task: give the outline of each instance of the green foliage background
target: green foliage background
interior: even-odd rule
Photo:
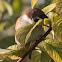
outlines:
[[[52,26],[52,28],[54,32],[54,34],[51,32],[47,37],[47,38],[51,38],[51,39],[44,40],[46,41],[44,43],[43,41],[35,48],[38,50],[34,50],[32,53],[32,57],[31,62],[62,62],[62,27],[61,29],[62,25],[62,20],[61,22],[62,18],[62,10],[61,12],[62,5],[62,1],[60,0],[45,0],[45,3],[35,6],[35,7],[39,8],[43,10],[45,14],[48,13],[47,16],[50,18],[48,19],[44,19],[44,24],[49,25],[47,26]],[[15,62],[21,57],[22,57],[25,52],[29,49],[28,47],[29,45],[26,46],[25,49],[20,50],[16,50],[18,47],[18,45],[16,45],[14,36],[15,34],[15,23],[17,19],[23,12],[23,10],[27,10],[23,8],[27,6],[29,8],[30,6],[31,5],[26,3],[22,0],[9,0],[11,1],[7,0],[0,0],[0,53],[4,53],[2,54],[0,54],[0,60],[3,60],[0,62]],[[25,62],[30,62],[29,58],[28,60],[28,55],[25,60],[22,62],[27,61]],[[57,7],[56,5],[56,9],[54,5],[53,3],[56,3]],[[51,4],[54,6],[49,5],[51,6],[47,7],[46,6],[50,4]],[[54,35],[54,39],[52,41],[52,38]],[[47,8],[44,8],[45,6]],[[23,50],[23,55],[22,53]],[[59,13],[59,17],[58,15]]]

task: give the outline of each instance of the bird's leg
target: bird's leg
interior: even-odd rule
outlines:
[[[34,42],[30,42],[30,48],[34,45],[35,41]],[[30,51],[29,58],[31,60],[32,51],[31,53]]]
[[[32,52],[30,52],[29,54],[29,58],[31,61],[31,56]]]
[[[29,58],[31,61],[31,56],[32,52],[30,52],[29,54]],[[31,42],[30,44],[30,49],[31,47]]]

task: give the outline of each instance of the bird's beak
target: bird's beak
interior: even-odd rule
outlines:
[[[40,19],[49,18],[45,15],[41,17],[37,17],[35,18]]]
[[[41,19],[48,18],[45,14],[44,16],[40,17],[38,17],[34,18],[35,23],[36,22]]]
[[[41,16],[40,19],[49,18],[45,15],[43,16]]]
[[[44,17],[44,18],[48,18],[45,14]]]

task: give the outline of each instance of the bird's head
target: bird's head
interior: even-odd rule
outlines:
[[[33,8],[35,9],[30,9],[25,12],[25,13],[29,18],[34,20],[36,22],[40,19],[48,18],[44,13],[43,11],[37,8]]]
[[[35,9],[30,9],[26,10],[24,14],[20,17],[18,18],[16,23],[15,30],[16,30],[24,25],[29,24],[35,23],[36,22],[40,19],[48,18],[44,13],[43,11],[37,8],[33,8]]]

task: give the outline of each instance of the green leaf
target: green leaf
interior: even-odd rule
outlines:
[[[31,57],[31,62],[51,62],[51,58],[49,56],[44,49],[44,51],[43,51],[38,48],[37,49],[39,50],[34,50],[32,53],[32,57],[31,55],[32,59]]]
[[[56,1],[57,0],[52,0],[52,2],[50,3],[55,3]]]
[[[31,8],[33,8],[35,4],[36,4],[38,0],[31,0]]]
[[[19,42],[22,46],[23,47],[25,47],[25,40],[26,36],[30,30],[32,28],[34,24],[30,24],[26,25],[20,28],[16,31],[16,37]]]
[[[29,60],[29,55],[27,55],[23,61],[24,62],[31,62],[30,58]]]
[[[50,20],[46,18],[44,20],[44,25],[49,26],[51,26],[51,20]]]
[[[8,53],[9,52],[13,50],[4,49],[0,49],[0,54]]]
[[[46,14],[51,11],[56,7],[56,3],[52,3],[54,4],[51,4],[46,7],[41,10]]]
[[[13,28],[15,27],[15,21],[13,20],[13,18],[11,18],[11,20],[8,20],[7,22],[5,21],[4,23],[6,22],[6,24],[5,26],[4,29],[8,29],[13,26]],[[11,21],[12,20],[12,21]]]
[[[11,46],[10,46],[6,49],[0,49],[0,60],[6,60],[8,58],[14,60],[21,58],[26,52],[29,48],[28,46],[27,48],[28,44],[25,48],[23,48],[20,50],[18,50],[18,45],[13,45]]]
[[[0,48],[6,48],[10,46],[11,45],[15,44],[15,40],[14,36],[7,36],[9,37],[2,38],[0,41]]]
[[[51,62],[51,58],[50,57],[46,52],[42,51],[41,56],[41,62]]]
[[[60,13],[61,18],[62,16],[62,0],[56,0],[56,10],[59,15]]]
[[[44,25],[44,24],[43,20],[39,20],[31,29],[28,33],[25,40],[25,44],[29,43],[29,40],[32,33],[35,29],[38,25],[39,26]],[[44,31],[43,27],[40,28]],[[44,33],[44,32],[43,31],[43,33]]]
[[[12,51],[13,50],[4,49],[0,49],[0,60],[4,60],[7,56],[8,53]]]
[[[51,11],[56,7],[56,3],[52,3],[54,4],[51,4],[42,9],[42,10],[45,14],[49,14],[47,13]],[[51,21],[48,19],[44,19],[44,24],[50,26],[51,26]],[[44,29],[45,31],[45,27],[44,25]],[[51,18],[50,16],[49,18]]]
[[[11,17],[13,14],[13,10],[10,4],[5,1],[3,1],[5,6],[6,7],[9,14]]]
[[[3,1],[4,0],[0,0],[0,13],[5,11],[5,7]]]
[[[14,45],[12,45],[7,48],[8,49],[14,50],[18,49],[18,45],[16,44]]]
[[[52,26],[56,37],[61,43],[62,41],[62,9],[61,11],[62,7],[62,3],[61,5],[62,1],[62,0],[56,0],[56,10],[58,14],[54,14]],[[59,13],[59,17],[58,15]]]
[[[7,24],[4,22],[0,22],[0,32],[2,32],[4,28],[4,26]]]
[[[0,49],[0,60],[4,60],[9,57],[9,58],[13,60],[21,58],[17,55],[15,54],[20,53],[19,51],[21,50],[16,50],[4,49]]]
[[[32,53],[32,57],[31,55],[32,59],[31,57],[31,62],[41,62],[41,51],[39,49],[38,51],[34,50]]]
[[[14,0],[12,3],[12,7],[14,12],[14,16],[18,16],[16,15],[20,14],[20,13],[23,8],[23,4],[24,6],[23,1],[24,0]]]
[[[7,48],[12,50],[14,50],[8,53],[8,57],[13,60],[21,58],[29,49],[28,45],[29,46],[28,44],[26,47],[19,50],[18,47],[18,45],[13,45]]]
[[[58,42],[58,40],[54,40],[50,39],[48,41],[47,39],[45,43],[44,41],[44,47],[47,52],[50,56],[51,57],[53,58],[55,62],[62,62],[62,43]]]
[[[17,51],[18,47],[18,45],[14,44],[16,45],[12,45],[7,48],[7,49],[11,50],[15,50],[15,51],[13,52],[16,54],[12,55],[13,54],[7,56],[9,57],[9,58],[13,60],[21,58],[15,55],[18,53],[16,53],[15,53],[16,50]]]
[[[6,60],[2,60],[2,62],[17,62],[17,60],[13,60],[9,58],[4,59]]]
[[[62,18],[58,18],[60,17],[56,14],[55,13],[52,21],[52,27],[56,37],[61,43],[62,41]]]

